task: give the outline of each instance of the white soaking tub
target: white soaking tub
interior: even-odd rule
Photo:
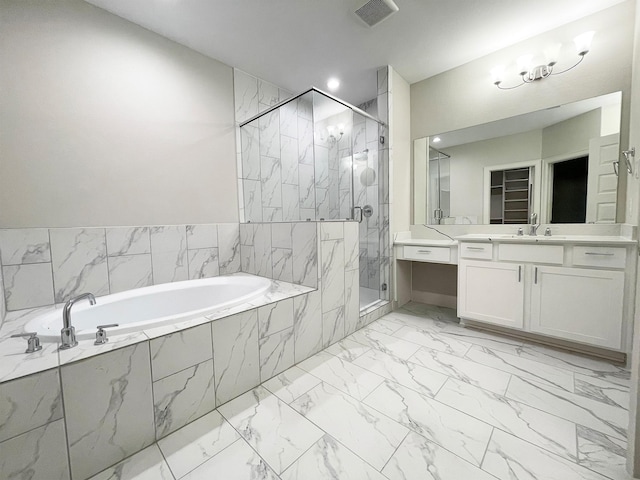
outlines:
[[[141,288],[96,298],[96,305],[91,306],[87,300],[82,300],[73,307],[71,313],[71,324],[75,327],[78,340],[94,338],[98,325],[116,324],[120,326],[107,329],[110,335],[124,334],[170,324],[209,314],[247,302],[264,294],[272,286],[272,281],[265,278],[248,275],[233,275],[205,279],[184,281]],[[37,332],[42,341],[58,341],[63,324],[62,317],[62,309],[58,308],[34,318],[25,325],[25,332]]]

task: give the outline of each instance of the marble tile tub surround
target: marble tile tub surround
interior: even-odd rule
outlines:
[[[624,470],[626,433],[618,429],[626,420],[629,389],[629,371],[609,363],[459,327],[451,310],[410,303],[294,367],[288,369],[134,455],[94,476],[91,480],[149,478],[172,479],[249,478],[293,480],[322,479],[510,480],[515,479],[629,480]],[[539,368],[556,370],[559,375],[573,375],[577,383],[560,389],[528,380]],[[467,352],[478,349],[499,354],[508,362],[488,365],[481,357],[468,357]],[[578,379],[602,387],[591,391],[578,387]],[[613,406],[608,400],[622,393],[624,406]]]
[[[131,227],[33,229],[0,229],[0,258],[4,283],[3,291],[7,312],[62,303],[75,295],[89,291],[98,296],[163,283],[235,273],[240,271],[240,240],[238,224],[208,224],[204,225],[149,226]]]

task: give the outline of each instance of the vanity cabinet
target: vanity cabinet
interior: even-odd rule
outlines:
[[[458,316],[519,329],[523,329],[524,313],[524,296],[523,265],[509,263],[472,260],[460,260],[458,274],[459,285],[458,294]]]
[[[530,331],[608,348],[620,349],[621,344],[624,286],[624,273],[620,271],[548,266],[533,266],[533,282],[531,286],[531,314]]]
[[[477,242],[460,242],[460,250],[458,284],[458,315],[461,319],[491,324],[527,332],[614,350],[625,350],[625,332],[629,332],[625,324],[625,278],[628,256],[627,247],[621,246],[550,244],[543,241],[539,243]]]

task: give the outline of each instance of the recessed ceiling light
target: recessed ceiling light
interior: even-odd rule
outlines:
[[[433,138],[432,142],[435,143],[439,143],[441,140],[441,138],[437,136]]]
[[[340,81],[337,78],[333,77],[334,78],[330,78],[327,83],[327,87],[330,91],[334,91],[338,89],[340,85]]]

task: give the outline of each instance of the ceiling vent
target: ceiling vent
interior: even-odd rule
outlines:
[[[378,24],[399,10],[398,6],[391,0],[370,0],[357,10],[355,12],[356,15],[365,22],[368,26],[372,27]]]

